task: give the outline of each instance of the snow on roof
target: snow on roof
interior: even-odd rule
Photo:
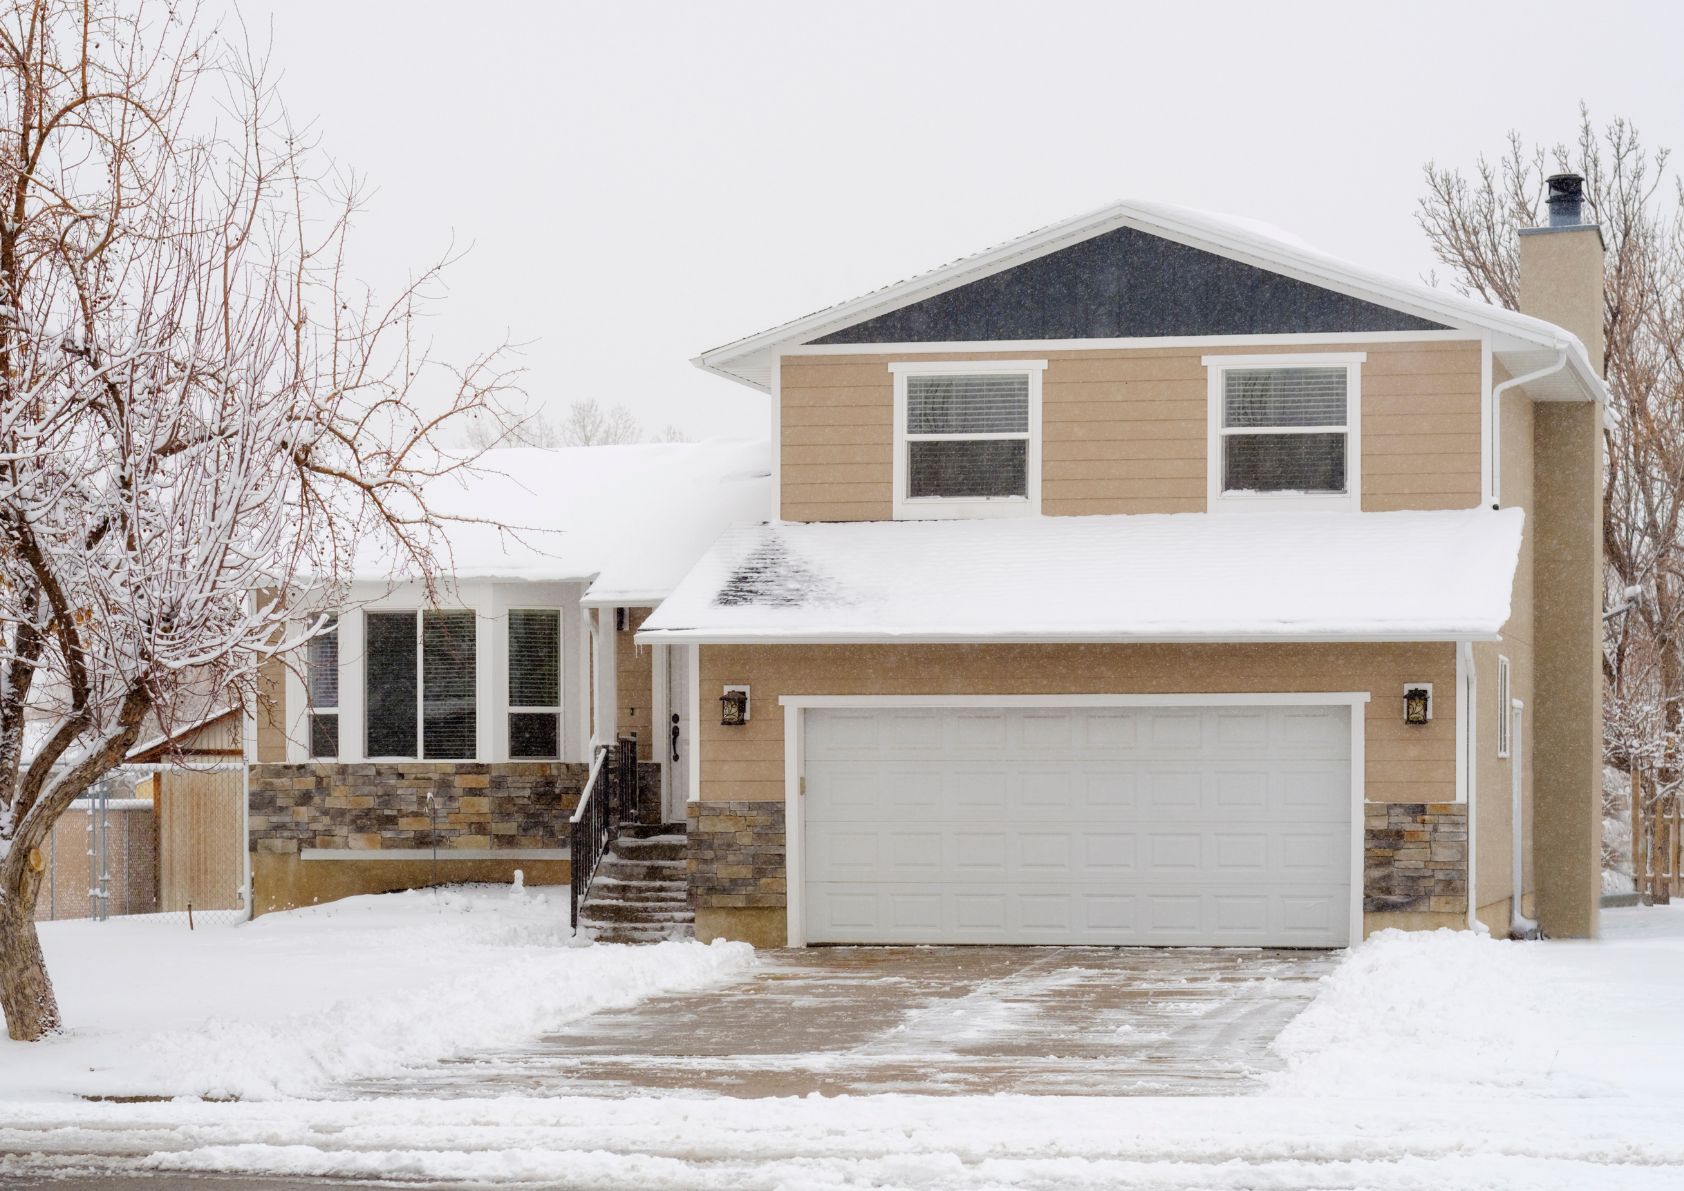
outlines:
[[[1277,512],[798,524],[781,522],[732,530],[717,542],[644,625],[639,640],[744,641],[1222,640],[1438,640],[1492,638],[1506,621],[1523,525],[1521,509],[1367,513]]]
[[[1394,277],[1316,250],[1294,234],[1256,220],[1150,201],[1124,200],[1046,227],[844,302],[707,351],[692,361],[697,366],[763,390],[769,389],[771,362],[780,346],[806,342],[1123,226],[1127,226],[1454,327],[1493,332],[1495,350],[1516,374],[1547,364],[1564,352],[1569,368],[1534,383],[1537,394],[1560,399],[1600,398],[1604,391],[1582,343],[1571,333],[1551,323],[1483,302]]]
[[[450,517],[469,519],[446,522],[453,574],[459,579],[510,579],[540,581],[596,581],[590,593],[624,602],[660,599],[725,528],[736,522],[764,520],[771,504],[769,443],[714,439],[708,442],[551,449],[518,447],[487,450],[472,472],[456,473],[435,481],[427,494],[435,510]],[[357,578],[381,580],[396,577],[388,556],[359,558]]]

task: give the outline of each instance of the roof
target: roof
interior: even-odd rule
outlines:
[[[1258,222],[1160,203],[1125,200],[1036,231],[949,264],[703,353],[692,361],[698,367],[765,391],[770,388],[772,362],[781,352],[893,310],[958,287],[1120,227],[1130,227],[1472,333],[1490,334],[1494,351],[1514,376],[1550,366],[1565,353],[1566,367],[1555,375],[1537,379],[1528,389],[1539,397],[1573,400],[1601,399],[1606,393],[1581,342],[1568,331],[1540,319],[1382,274],[1315,250],[1296,237]]]
[[[473,469],[434,480],[427,494],[433,509],[444,516],[452,571],[457,579],[594,582],[590,595],[599,602],[658,602],[724,528],[738,521],[764,520],[770,508],[770,456],[768,443],[715,439],[707,442],[549,449],[525,447],[494,448],[483,453]],[[395,576],[389,555],[358,558],[356,578],[385,581]]]
[[[812,524],[776,523],[734,529],[723,536],[644,624],[640,642],[849,642],[1424,640],[1492,639],[1507,620],[1524,516],[1521,509],[1453,511],[1362,513],[1303,512],[1207,513]]]

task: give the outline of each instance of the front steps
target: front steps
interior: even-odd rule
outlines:
[[[601,860],[579,913],[578,929],[604,943],[649,943],[693,937],[693,913],[690,906],[686,865],[686,824],[626,825]]]

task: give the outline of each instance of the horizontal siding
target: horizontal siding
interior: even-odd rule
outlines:
[[[1365,714],[1365,781],[1369,801],[1452,801],[1455,796],[1455,646],[1444,643],[1354,645],[958,645],[701,646],[700,685],[705,692],[733,684],[751,685],[754,711],[749,725],[727,728],[705,715],[700,729],[702,799],[784,799],[784,716],[777,700],[783,695],[955,693],[967,694],[1174,693],[1313,691],[1367,691],[1372,695]],[[1405,683],[1432,682],[1435,690],[1434,721],[1418,728],[1403,724],[1401,697]]]
[[[1155,348],[1037,353],[1049,361],[1043,377],[1043,511],[1052,515],[1202,511],[1205,506],[1207,372],[1201,358],[1216,350]],[[1370,510],[1471,507],[1480,497],[1480,348],[1472,342],[1427,341],[1330,346],[1328,351],[1363,351],[1363,508]],[[893,383],[888,364],[908,356],[787,357],[781,372],[782,516],[792,520],[886,519],[892,515]],[[1019,359],[1025,352],[941,356],[950,359]],[[1233,354],[1268,354],[1268,349],[1245,348]],[[1314,350],[1285,344],[1280,351]],[[1067,466],[1079,461],[1100,466]]]

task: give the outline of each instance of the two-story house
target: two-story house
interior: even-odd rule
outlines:
[[[821,943],[1046,943],[1342,946],[1386,925],[1593,934],[1599,885],[1602,237],[1581,219],[1578,178],[1551,179],[1551,222],[1519,242],[1523,315],[1377,275],[1252,225],[1151,203],[1117,204],[706,353],[698,365],[771,395],[774,495],[766,523],[729,530],[640,628],[638,642],[685,655],[696,750],[687,768],[690,880],[698,933],[773,945]]]

